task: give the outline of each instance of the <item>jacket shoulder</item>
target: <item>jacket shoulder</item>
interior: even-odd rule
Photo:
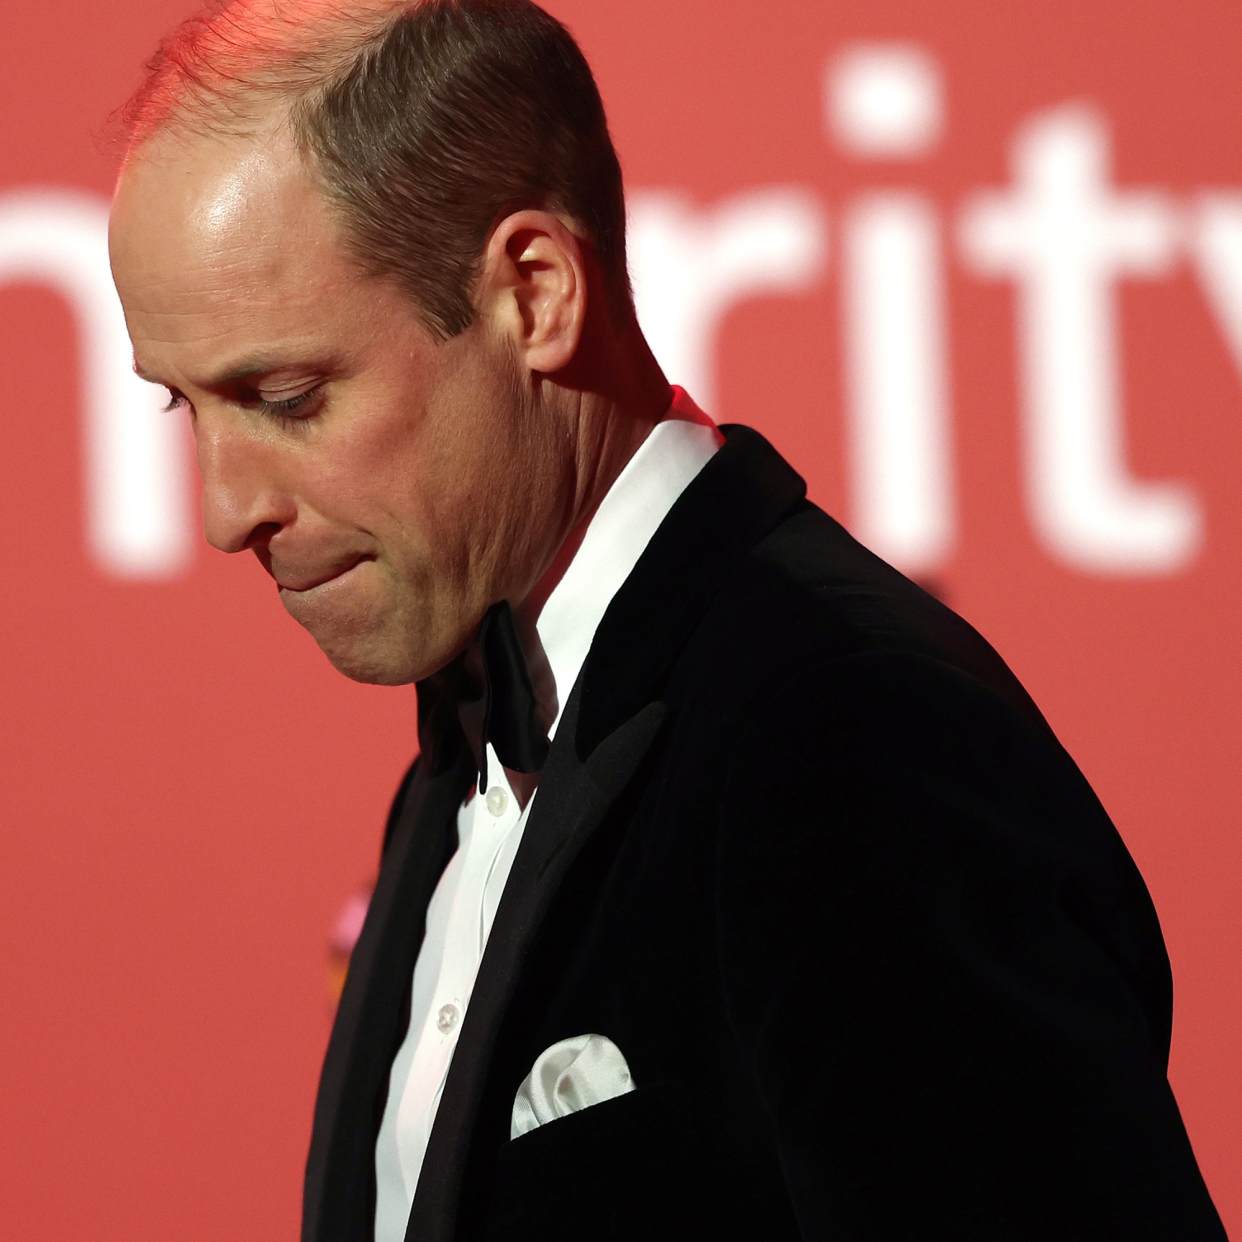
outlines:
[[[811,502],[804,502],[752,549],[724,584],[695,637],[715,667],[731,667],[735,684],[754,681],[755,689],[797,677],[798,671],[839,658],[884,652],[933,660],[975,681],[1044,730],[1049,728],[1033,701],[996,651],[973,627],[934,596],[862,546],[841,525]]]

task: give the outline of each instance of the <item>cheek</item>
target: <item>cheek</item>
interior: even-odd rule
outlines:
[[[507,434],[512,423],[508,394],[499,390],[494,375],[476,366],[464,365],[433,391],[420,415],[395,426],[375,468],[385,472],[389,494],[400,499],[400,512],[450,548],[477,544],[503,513],[505,498],[521,465]]]
[[[510,587],[528,573],[560,504],[556,439],[545,419],[534,418],[515,397],[512,377],[500,363],[449,342],[429,367],[407,353],[403,367],[386,368],[341,404],[316,450],[316,477],[306,498],[335,525],[366,531],[394,570],[396,580],[435,594],[446,607],[449,595],[474,606],[482,595]]]
[[[364,529],[377,536],[396,522],[403,525],[418,517],[419,499],[427,494],[427,465],[418,447],[417,416],[382,400],[382,394],[363,392],[351,393],[330,411],[321,427],[309,429],[303,494],[311,506],[336,525]]]

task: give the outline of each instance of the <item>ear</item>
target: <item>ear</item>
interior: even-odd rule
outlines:
[[[546,211],[524,210],[508,215],[495,227],[485,249],[479,285],[481,310],[516,345],[520,358],[532,372],[552,373],[567,367],[577,350],[586,317],[587,277],[582,242],[560,217]]]

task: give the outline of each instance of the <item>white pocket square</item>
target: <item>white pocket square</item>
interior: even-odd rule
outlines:
[[[626,1061],[618,1047],[608,1038],[594,1034],[585,1034],[563,1040],[551,1046],[537,1058],[531,1071],[516,1093],[512,1114],[510,1138],[514,1139],[548,1122],[632,1091],[634,1086]]]

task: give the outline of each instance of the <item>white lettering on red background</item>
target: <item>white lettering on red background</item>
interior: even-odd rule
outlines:
[[[821,195],[806,185],[756,186],[702,208],[678,188],[630,191],[629,250],[639,318],[671,380],[685,385],[710,412],[716,409],[714,342],[728,310],[749,298],[807,291],[823,279],[828,267],[830,224],[837,229],[851,526],[863,541],[909,573],[934,573],[953,551],[957,528],[945,265],[958,261],[976,279],[1011,281],[1015,290],[1024,494],[1030,527],[1050,558],[1095,577],[1147,577],[1182,572],[1194,562],[1204,539],[1201,504],[1187,481],[1134,479],[1127,471],[1125,401],[1117,308],[1119,281],[1168,277],[1178,257],[1189,257],[1236,363],[1242,372],[1242,190],[1206,188],[1183,203],[1156,188],[1114,189],[1107,118],[1089,104],[1073,103],[1038,112],[1018,126],[1010,150],[1012,185],[969,192],[951,221],[917,188],[860,191],[847,199],[833,222]],[[121,312],[107,271],[106,203],[97,196],[61,189],[30,189],[0,194],[0,282],[42,282],[66,297],[79,327],[88,551],[102,572],[118,578],[170,579],[187,572],[192,560],[191,475],[182,420],[163,414],[161,393],[135,378]],[[825,142],[855,160],[920,161],[935,153],[946,123],[940,67],[924,49],[908,43],[869,43],[847,47],[828,59],[821,90]]]
[[[93,560],[106,574],[121,578],[157,579],[177,577],[189,569],[194,543],[184,426],[164,413],[161,391],[138,379],[132,369],[132,355],[120,305],[111,279],[107,247],[108,204],[97,196],[58,188],[28,189],[0,194],[0,284],[19,281],[46,284],[62,295],[75,313],[81,371],[86,540]]]

